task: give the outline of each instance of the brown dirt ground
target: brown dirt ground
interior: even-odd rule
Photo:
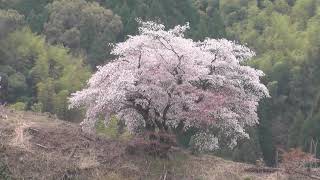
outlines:
[[[167,180],[171,179],[202,180],[225,180],[248,180],[259,179],[257,180],[288,179],[287,175],[281,172],[265,173],[258,173],[246,172],[245,169],[255,166],[239,163],[227,161],[217,157],[207,155],[197,156],[192,156],[187,152],[179,151],[172,154],[170,160],[166,159],[159,159],[146,156],[137,155],[135,156],[125,153],[126,143],[93,135],[89,136],[82,133],[78,125],[65,122],[56,119],[47,114],[39,114],[31,112],[19,112],[11,110],[7,110],[8,119],[0,119],[0,161],[6,168],[5,174],[12,179],[53,180],[68,180],[74,179],[79,180],[96,179],[101,180],[138,179],[160,179]],[[0,179],[6,176],[1,177],[0,172]]]

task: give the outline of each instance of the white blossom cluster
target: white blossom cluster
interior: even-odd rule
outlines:
[[[73,94],[70,100],[70,107],[75,108],[83,106],[86,108],[86,118],[82,123],[83,128],[89,130],[93,128],[96,121],[102,114],[107,122],[111,115],[117,115],[120,120],[124,121],[130,131],[134,133],[147,129],[152,130],[169,131],[174,128],[187,129],[193,127],[204,130],[213,127],[220,128],[219,132],[231,137],[230,146],[234,146],[237,139],[248,136],[244,128],[258,123],[257,108],[260,99],[269,96],[267,88],[260,82],[259,78],[264,75],[262,71],[240,64],[252,57],[254,53],[248,48],[224,39],[207,39],[199,43],[184,37],[184,33],[190,25],[177,26],[167,31],[164,25],[151,22],[140,22],[139,35],[131,36],[125,42],[117,43],[111,53],[117,57],[111,62],[98,68],[97,72],[91,77],[86,88]]]
[[[195,148],[196,151],[201,152],[207,152],[217,150],[219,147],[219,139],[215,136],[209,132],[210,133],[201,132],[197,134],[193,136],[192,135],[191,144],[193,148]]]

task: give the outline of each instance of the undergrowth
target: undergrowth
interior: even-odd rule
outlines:
[[[174,154],[174,157],[168,159],[158,158],[148,157],[149,166],[146,166],[150,168],[146,170],[147,175],[146,178],[155,179],[161,177],[162,177],[162,180],[165,176],[168,178],[176,179],[177,178],[179,179],[184,177],[187,173],[186,172],[185,173],[186,169],[184,166],[188,159],[187,155],[180,153],[176,153],[178,154]]]
[[[107,126],[105,124],[103,120],[102,119],[97,122],[96,126],[96,130],[97,134],[108,138],[116,140],[129,141],[132,137],[132,136],[125,128],[123,129],[120,124],[118,119],[116,117],[112,117],[109,122]]]
[[[11,180],[9,171],[7,165],[0,161],[0,179],[3,180]]]

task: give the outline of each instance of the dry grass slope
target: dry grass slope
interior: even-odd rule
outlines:
[[[77,124],[73,124],[61,121],[44,114],[36,114],[32,112],[20,112],[7,110],[8,119],[0,118],[0,179],[7,179],[64,180],[74,179],[79,180],[95,179],[100,180],[118,180],[122,179],[129,180],[151,179],[164,180],[174,179],[197,180],[256,180],[288,179],[286,175],[280,172],[268,173],[251,173],[244,170],[254,166],[245,164],[227,161],[217,157],[207,155],[197,156],[193,156],[186,152],[174,152],[169,159],[159,159],[151,157],[138,155],[134,156],[125,153],[126,143],[113,140],[98,136],[89,136],[82,133]]]

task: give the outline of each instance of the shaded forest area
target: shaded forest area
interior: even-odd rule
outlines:
[[[82,112],[68,109],[68,98],[71,93],[82,88],[92,73],[96,71],[96,66],[105,64],[112,58],[109,54],[111,48],[110,43],[120,42],[126,39],[128,35],[134,35],[138,32],[136,18],[164,23],[167,27],[190,22],[191,29],[188,33],[189,37],[195,40],[201,40],[206,37],[219,38],[224,38],[245,44],[256,52],[256,57],[248,63],[253,67],[263,70],[266,75],[262,80],[269,90],[271,98],[266,99],[260,104],[259,111],[260,124],[257,129],[249,129],[251,140],[244,140],[232,151],[223,149],[215,153],[237,161],[254,162],[262,156],[268,165],[275,165],[276,149],[286,149],[300,147],[308,151],[311,140],[318,141],[320,137],[320,93],[319,89],[320,61],[320,1],[316,0],[134,0],[55,0],[0,0],[0,74],[2,78],[0,100],[19,110],[30,110],[38,112],[50,112],[65,120],[74,121],[81,119]],[[188,144],[187,134],[180,140],[182,144]],[[320,147],[316,155],[320,156]]]

